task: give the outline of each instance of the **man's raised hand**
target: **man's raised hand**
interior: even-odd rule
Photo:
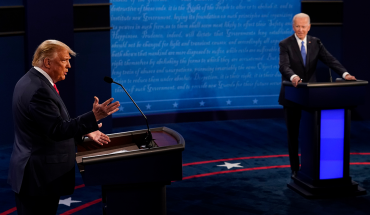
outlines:
[[[94,100],[93,107],[93,112],[97,121],[98,121],[114,113],[120,109],[118,108],[120,105],[118,101],[111,103],[111,102],[115,99],[111,98],[107,100],[104,103],[100,104],[99,105],[99,101],[98,97],[94,96],[95,102]]]

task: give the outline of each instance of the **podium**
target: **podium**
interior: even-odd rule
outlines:
[[[170,185],[172,181],[182,180],[182,152],[185,147],[185,142],[183,137],[175,131],[166,127],[150,128],[156,146],[152,148],[145,148],[144,140],[147,130],[141,130],[110,134],[111,143],[101,146],[88,139],[82,144],[77,147],[76,161],[85,185],[98,185],[102,187],[103,215],[128,214],[154,214],[162,215],[166,214],[166,185]]]
[[[321,83],[300,83],[296,88],[292,86],[291,82],[282,82],[285,89],[285,98],[300,105],[302,109],[302,114],[300,128],[301,168],[297,175],[292,177],[288,187],[308,198],[328,198],[342,196],[353,196],[366,194],[366,190],[360,187],[349,175],[350,139],[350,131],[351,109],[359,105],[364,103],[367,81],[356,80],[358,81],[325,82]]]

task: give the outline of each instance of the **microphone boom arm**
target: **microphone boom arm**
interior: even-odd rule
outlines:
[[[120,84],[114,81],[112,82],[120,86],[121,86],[126,93],[137,108],[146,120],[147,128],[149,132],[149,127],[148,123],[147,118],[141,110],[136,103],[132,98],[125,88]]]
[[[122,88],[134,104],[140,112],[145,119],[148,131],[147,130],[147,135],[145,139],[145,144],[147,148],[151,148],[154,146],[151,144],[153,139],[152,136],[151,132],[150,131],[148,122],[147,118],[143,112],[141,110],[136,103],[132,98],[125,88],[120,84],[112,80],[112,83],[114,83],[122,87]]]

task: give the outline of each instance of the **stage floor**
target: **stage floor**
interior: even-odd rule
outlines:
[[[151,125],[151,128],[165,126],[177,131],[185,138],[186,146],[183,155],[183,180],[174,182],[167,187],[167,209],[169,215],[176,214],[190,215],[201,214],[230,214],[234,215],[243,214],[350,214],[358,215],[369,214],[370,195],[347,198],[308,200],[291,190],[286,185],[290,179],[290,174],[285,125],[283,119],[257,119],[252,120],[239,120]],[[369,142],[370,126],[370,121],[353,121],[351,128],[351,163],[357,163],[350,166],[350,176],[370,193],[370,146]],[[62,196],[58,210],[58,214],[64,214],[89,215],[102,214],[101,192],[100,187],[85,187],[79,173],[77,173],[75,192],[72,196]],[[6,182],[8,167],[11,151],[11,144],[0,147],[0,215],[11,214],[16,214],[13,194]],[[144,129],[144,126],[116,129],[112,132],[117,132]],[[143,197],[143,207],[147,200]]]

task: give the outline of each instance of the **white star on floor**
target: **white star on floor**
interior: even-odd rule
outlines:
[[[176,102],[172,104],[174,108],[177,108],[178,107],[178,103]]]
[[[253,101],[253,104],[257,104],[258,102],[259,101],[255,98]]]
[[[222,165],[216,165],[219,166],[224,166],[228,168],[226,169],[230,169],[234,167],[244,167],[239,165],[241,164],[239,163],[233,163],[223,162],[226,164]]]
[[[147,109],[151,109],[151,105],[149,104],[147,104],[146,107]]]
[[[82,201],[75,201],[71,199],[71,197],[68,198],[63,200],[61,199],[59,200],[59,204],[63,204],[70,207],[71,203],[75,203],[80,202]]]
[[[205,102],[202,100],[203,101],[199,102],[200,106],[204,106]]]
[[[230,99],[226,101],[227,105],[230,105],[232,101]]]

